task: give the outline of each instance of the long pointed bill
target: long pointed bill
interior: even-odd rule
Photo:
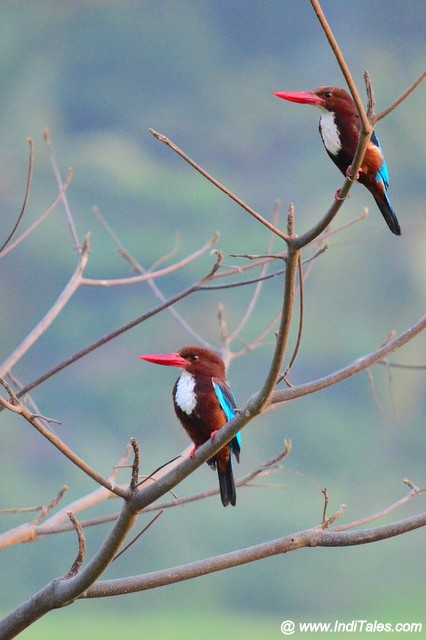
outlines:
[[[280,98],[297,103],[314,105],[315,106],[320,106],[322,101],[315,93],[311,92],[275,92],[274,95]]]
[[[151,354],[139,356],[139,358],[148,362],[167,366],[184,367],[188,366],[188,361],[183,358],[177,353],[173,353],[171,354]]]

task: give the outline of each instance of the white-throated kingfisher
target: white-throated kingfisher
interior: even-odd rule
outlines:
[[[235,400],[231,389],[226,383],[226,371],[224,361],[211,350],[192,345],[181,348],[178,353],[141,355],[140,358],[148,362],[163,365],[179,367],[183,370],[176,382],[173,389],[174,408],[177,416],[194,445],[190,455],[194,457],[196,449],[203,444],[236,415]],[[240,434],[237,434],[230,442],[223,447],[207,462],[218,474],[220,494],[223,506],[236,505],[236,492],[231,459],[231,454],[235,454],[238,463],[241,443]]]
[[[352,97],[342,88],[326,86],[315,89],[311,92],[278,92],[273,95],[289,101],[316,106],[321,110],[321,117],[319,123],[319,131],[326,150],[329,156],[344,175],[350,176],[350,167],[358,145],[360,129],[360,118]],[[400,235],[401,231],[397,218],[387,195],[387,189],[389,185],[389,175],[379,140],[374,130],[366,150],[362,164],[356,179],[371,192],[390,230],[396,235]]]

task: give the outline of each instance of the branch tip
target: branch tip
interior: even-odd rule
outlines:
[[[83,530],[81,525],[78,521],[73,513],[70,510],[67,514],[77,534],[79,547],[77,556],[72,566],[69,571],[64,577],[66,579],[72,578],[74,576],[78,573],[84,561],[86,553],[86,542]]]

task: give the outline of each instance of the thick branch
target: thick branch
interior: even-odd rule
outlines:
[[[5,640],[10,640],[51,610],[71,604],[76,598],[82,595],[90,585],[94,583],[110,564],[138,518],[125,502],[123,508],[116,523],[99,550],[91,561],[77,574],[71,576],[68,574],[64,577],[52,581],[6,617],[0,623],[0,639]]]
[[[343,368],[333,373],[313,381],[293,387],[289,389],[275,391],[272,398],[272,404],[283,402],[304,396],[326,388],[349,378],[375,364],[398,349],[421,333],[426,327],[426,314],[420,320],[398,337],[383,346],[375,351],[362,357]]]
[[[315,12],[328,41],[347,83],[353,98],[360,116],[362,133],[366,133],[371,131],[371,126],[364,109],[364,107],[358,91],[342,52],[323,12],[319,0],[310,0],[313,8]],[[359,167],[353,168],[353,175],[357,175]]]
[[[141,591],[156,588],[197,577],[284,553],[307,547],[340,547],[366,544],[404,534],[415,529],[426,526],[426,512],[400,521],[379,527],[360,531],[336,531],[319,527],[310,529],[261,544],[221,555],[168,569],[137,576],[113,580],[100,581],[88,589],[82,597],[87,598],[105,597]]]

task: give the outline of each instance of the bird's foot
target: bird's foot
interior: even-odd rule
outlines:
[[[352,181],[354,180],[358,180],[361,173],[365,173],[365,171],[361,166],[355,177],[352,173],[352,169],[351,165],[349,165],[346,171],[346,177]]]
[[[191,459],[193,459],[195,455],[196,450],[200,447],[197,445],[195,445],[191,451],[190,454],[189,453]]]
[[[215,435],[218,433],[218,430],[215,430],[211,432],[210,436],[211,440],[214,440]]]
[[[347,196],[343,197],[340,196],[340,189],[336,189],[338,190],[335,193],[335,200],[338,201],[342,201],[351,196],[350,195],[349,193]]]

